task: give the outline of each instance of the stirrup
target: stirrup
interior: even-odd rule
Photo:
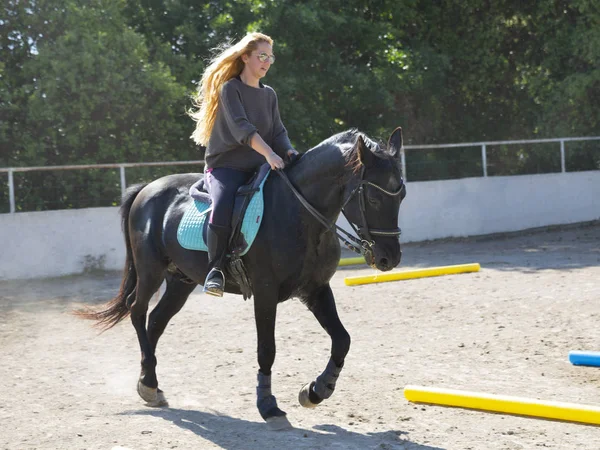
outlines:
[[[224,292],[225,277],[224,272],[217,268],[213,268],[208,274],[203,288],[203,292],[210,295],[218,297],[222,297]],[[220,279],[216,277],[216,271],[220,275]]]

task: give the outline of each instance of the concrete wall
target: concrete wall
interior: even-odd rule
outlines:
[[[125,257],[124,239],[121,232],[118,207],[97,208],[6,214],[0,214],[0,280],[5,279],[52,277],[73,274],[95,269],[123,269]]]
[[[475,178],[440,181],[411,183],[407,184],[407,195],[400,210],[400,224],[403,230],[403,241],[415,241],[451,237],[459,237],[515,231],[550,225],[567,224],[596,220],[600,218],[600,170],[587,172],[549,174],[522,176]]]
[[[544,226],[582,222],[600,219],[600,171],[503,177],[474,178],[426,182],[412,182],[407,184],[407,196],[400,210],[400,225],[403,231],[402,241],[407,242],[452,237],[460,237],[514,231]],[[79,273],[93,269],[122,270],[125,253],[118,212],[118,208],[94,208],[89,209],[7,214],[0,215],[0,279],[47,277]],[[340,225],[345,227],[344,220],[340,219]]]

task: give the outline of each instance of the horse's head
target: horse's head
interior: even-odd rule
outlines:
[[[398,218],[400,205],[406,194],[406,190],[400,168],[400,152],[402,145],[402,131],[398,127],[390,137],[385,150],[366,136],[359,134],[350,155],[350,163],[354,168],[352,178],[346,185],[343,211],[348,221],[355,226],[355,230],[360,237],[366,262],[370,265],[382,271],[389,271],[400,263],[402,253],[399,240],[400,230],[398,226]]]

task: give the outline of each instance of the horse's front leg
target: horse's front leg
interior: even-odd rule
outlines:
[[[307,304],[321,325],[330,336],[332,340],[331,355],[330,359],[323,373],[314,381],[304,386],[299,393],[299,401],[302,406],[309,408],[314,408],[325,399],[330,398],[335,389],[336,383],[344,363],[345,357],[349,350],[351,338],[340,321],[336,308],[335,301],[331,288],[329,284],[319,288],[307,298]]]
[[[272,395],[271,388],[271,369],[274,362],[276,350],[274,331],[277,307],[277,299],[276,294],[270,292],[263,294],[259,293],[255,287],[254,298],[255,319],[257,330],[257,353],[259,366],[257,392],[257,407],[261,416],[267,423],[270,429],[275,431],[292,427],[286,417],[286,413],[278,408],[276,398]]]

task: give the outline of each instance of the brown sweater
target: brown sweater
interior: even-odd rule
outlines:
[[[207,168],[226,167],[246,171],[252,171],[267,161],[263,156],[251,148],[249,144],[254,133],[258,132],[262,138],[279,156],[284,157],[286,150],[292,148],[287,132],[280,118],[276,93],[271,87],[260,83],[260,87],[256,88],[246,85],[237,77],[226,82],[221,89],[216,119],[206,150],[205,159]]]

